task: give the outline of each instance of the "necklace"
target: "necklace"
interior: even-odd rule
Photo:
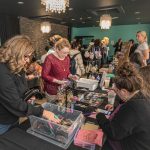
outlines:
[[[61,63],[62,68],[65,73],[66,70],[63,63]]]
[[[65,73],[66,69],[64,66],[64,65],[62,61],[64,61],[65,58],[62,59],[62,57],[61,59],[56,51],[54,54],[61,62],[60,63],[62,68]]]
[[[60,63],[63,70],[65,73],[66,70],[63,64],[64,63]]]
[[[65,68],[64,60],[60,60],[60,64],[62,69],[63,69],[64,73],[66,70],[66,66]]]

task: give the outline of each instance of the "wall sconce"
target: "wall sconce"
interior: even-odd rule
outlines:
[[[49,33],[51,30],[51,24],[48,22],[42,22],[41,25],[41,29],[42,33]]]

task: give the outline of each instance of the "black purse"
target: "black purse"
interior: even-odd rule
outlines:
[[[35,89],[33,88],[31,89],[26,92],[25,91],[24,98],[23,97],[24,101],[28,102],[27,101],[32,97],[35,96],[36,99],[42,99],[43,98],[43,94],[41,93],[39,89]]]

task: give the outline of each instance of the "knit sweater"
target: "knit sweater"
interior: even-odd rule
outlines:
[[[52,95],[56,95],[57,93],[57,92],[59,85],[53,82],[54,79],[63,80],[63,79],[67,79],[69,74],[70,74],[69,68],[70,66],[70,59],[68,55],[64,60],[62,60],[58,59],[55,55],[51,54],[49,54],[46,58],[44,64],[43,63],[42,73],[42,77],[44,81],[44,88],[47,93]]]

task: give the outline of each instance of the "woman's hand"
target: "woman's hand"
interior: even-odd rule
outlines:
[[[54,79],[53,82],[59,84],[59,85],[63,85],[67,84],[67,81],[63,80],[60,80]]]
[[[46,110],[44,110],[43,113],[43,117],[56,123],[60,123],[61,121],[54,113]]]
[[[107,104],[105,107],[105,109],[109,111],[113,111],[114,108],[112,104]]]
[[[70,74],[68,77],[69,78],[73,80],[78,80],[79,78],[79,76]]]
[[[35,95],[34,97],[33,95],[31,98],[27,100],[27,103],[32,104],[34,104],[34,102],[36,99]]]
[[[35,75],[33,74],[29,74],[31,75],[27,75],[27,80],[31,80],[35,78]]]

